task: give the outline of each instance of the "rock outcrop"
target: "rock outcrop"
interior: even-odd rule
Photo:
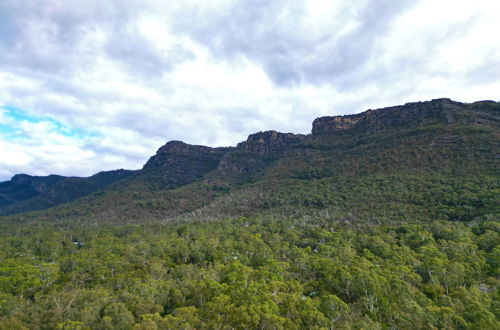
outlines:
[[[250,135],[246,141],[242,142],[237,145],[237,150],[240,150],[254,153],[263,154],[268,154],[277,151],[281,148],[288,145],[296,143],[301,141],[306,136],[299,134],[285,133],[281,133],[273,130],[269,130],[271,131],[260,132]]]
[[[186,161],[193,157],[196,158],[203,158],[208,162],[217,161],[222,157],[229,148],[215,148],[199,145],[193,145],[187,144],[181,141],[170,141],[158,149],[156,155],[150,158],[143,168],[144,170],[159,168],[169,168],[173,166],[183,166]]]
[[[344,130],[356,128],[364,128],[369,132],[387,128],[394,128],[399,126],[403,128],[412,128],[439,123],[452,123],[457,119],[456,116],[460,111],[465,109],[465,104],[447,99],[435,99],[435,100],[424,102],[408,103],[404,105],[385,108],[374,110],[368,110],[359,114],[342,116],[324,117],[318,118],[313,122],[312,135],[329,134],[336,133]]]
[[[287,133],[283,133],[272,130],[257,133],[249,135],[247,140],[238,144],[234,152],[227,153],[221,160],[217,169],[220,174],[227,179],[239,181],[245,181],[262,171],[273,163],[274,160],[286,150],[286,147],[301,141],[305,138],[305,135]]]
[[[158,178],[168,187],[173,187],[193,182],[217,167],[222,157],[230,150],[235,148],[214,148],[198,145],[192,145],[179,141],[171,141],[159,148],[155,156],[151,157],[143,167],[143,171],[153,177]]]

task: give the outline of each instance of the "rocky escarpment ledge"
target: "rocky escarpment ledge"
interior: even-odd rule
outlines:
[[[247,140],[238,144],[237,149],[239,150],[256,153],[263,154],[271,153],[276,151],[283,146],[293,144],[299,142],[304,139],[305,135],[289,133],[282,133],[273,130],[250,134]]]
[[[227,151],[235,148],[215,148],[199,145],[192,145],[179,141],[170,141],[158,149],[155,156],[151,157],[142,169],[152,169],[161,167],[180,166],[184,165],[186,162],[186,156],[197,157],[201,157],[206,159],[210,162],[216,161],[222,157]]]
[[[157,154],[170,153],[196,154],[204,153],[209,154],[217,154],[222,153],[228,148],[214,148],[201,145],[193,145],[185,143],[181,141],[174,140],[168,142],[163,146],[158,149]]]
[[[399,126],[409,128],[432,124],[440,122],[451,123],[456,120],[455,116],[456,112],[465,109],[465,104],[444,98],[423,102],[408,103],[404,105],[365,111],[359,114],[340,116],[330,116],[318,118],[314,120],[312,130],[312,135],[330,134],[357,127],[365,127],[370,131]]]
[[[157,153],[145,164],[141,173],[151,175],[154,181],[161,182],[167,187],[171,188],[190,183],[200,178],[217,167],[222,157],[230,150],[235,148],[214,148],[198,145],[192,145],[179,141],[170,141],[158,149]]]

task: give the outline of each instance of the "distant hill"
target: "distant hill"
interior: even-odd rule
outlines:
[[[110,184],[129,177],[134,174],[134,171],[122,170],[109,171],[101,172],[89,177],[84,178],[80,177],[66,177],[57,175],[41,176],[32,176],[24,174],[15,175],[10,181],[0,182],[0,215],[11,214],[16,213],[43,209],[72,201],[78,198],[101,189]]]
[[[362,112],[354,115],[325,117],[314,119],[311,134],[305,135],[269,131],[253,134],[235,147],[217,148],[191,145],[178,141],[167,142],[138,172],[121,170],[100,173],[88,178],[67,178],[59,176],[37,177],[16,174],[10,181],[0,183],[0,214],[25,213],[10,217],[14,222],[29,219],[76,219],[80,221],[131,222],[222,218],[228,216],[287,216],[323,214],[347,221],[403,221],[409,214],[418,219],[441,219],[470,220],[478,217],[498,215],[500,135],[500,104],[493,101],[483,101],[467,104],[445,98]],[[24,212],[44,210],[28,214]]]

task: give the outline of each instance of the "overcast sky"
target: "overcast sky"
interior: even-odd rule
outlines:
[[[312,121],[319,116],[357,113],[367,109],[445,97],[465,102],[487,99],[500,100],[500,44],[497,35],[500,30],[500,2],[496,0],[312,0],[308,1],[252,0],[243,1],[137,0],[0,0],[0,181],[8,179],[17,172],[37,175],[56,174],[86,176],[102,170],[140,168],[167,140],[181,140],[188,143],[215,146],[234,145],[256,131],[273,129],[286,132],[309,133]]]

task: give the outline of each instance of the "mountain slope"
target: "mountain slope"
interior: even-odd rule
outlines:
[[[309,136],[271,131],[255,133],[233,148],[211,148],[172,141],[161,147],[142,169],[98,189],[88,181],[102,182],[100,178],[79,178],[17,176],[0,186],[14,206],[31,205],[38,199],[70,196],[75,187],[87,187],[88,195],[54,207],[0,218],[0,329],[336,329],[500,329],[499,250],[500,235],[499,104],[494,102],[459,103],[444,99],[364,112],[356,115],[317,118]]]
[[[127,178],[133,175],[135,171],[119,170],[101,172],[87,178],[73,177],[67,177],[55,175],[43,176],[31,176],[24,174],[15,175],[10,181],[0,182],[0,215],[10,214],[29,211],[44,209],[60,204],[69,202],[105,187],[110,184]]]
[[[358,219],[368,218],[402,221],[402,212],[397,209],[410,209],[418,219],[446,218],[465,220],[497,213],[500,142],[500,103],[485,101],[467,104],[444,99],[430,101],[368,111],[354,115],[317,118],[313,123],[311,135],[299,135],[270,131],[253,134],[234,148],[214,148],[190,145],[177,141],[171,141],[159,149],[140,171],[99,191],[71,203],[30,215],[36,218],[77,218],[81,221],[135,221],[185,219],[205,217],[210,219],[228,216],[251,215],[275,215],[334,214],[340,219],[349,214]],[[457,215],[446,211],[447,202],[462,205]],[[437,196],[425,198],[426,190],[435,187]],[[396,188],[387,191],[386,185]]]

